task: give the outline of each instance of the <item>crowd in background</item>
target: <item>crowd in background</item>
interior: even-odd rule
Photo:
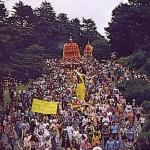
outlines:
[[[28,89],[23,91],[20,90],[16,92],[15,87],[17,86],[10,86],[9,91],[10,102],[4,105],[3,114],[0,115],[0,150],[4,150],[9,148],[15,150],[15,145],[17,145],[21,148],[19,142],[23,140],[23,148],[26,150],[55,150],[61,148],[65,150],[91,150],[96,148],[100,150],[105,148],[107,150],[140,150],[141,145],[138,141],[138,136],[145,121],[145,117],[143,114],[143,108],[137,104],[134,98],[132,102],[128,102],[116,86],[116,83],[119,83],[133,79],[139,78],[145,80],[147,80],[146,76],[135,71],[131,71],[115,61],[106,61],[100,64],[95,58],[83,58],[81,64],[71,65],[66,65],[59,60],[55,59],[46,60],[46,66],[48,73],[44,74],[31,84],[28,85]],[[37,98],[42,100],[59,102],[58,105],[57,114],[53,115],[48,115],[32,112],[31,109],[33,98]],[[85,79],[86,90],[85,101],[79,101],[76,95],[77,76],[74,71],[75,69],[82,73],[86,74],[89,79]],[[144,150],[148,150],[150,145],[148,140],[143,143]],[[77,105],[77,108],[72,106]]]

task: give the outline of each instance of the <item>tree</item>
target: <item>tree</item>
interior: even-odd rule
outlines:
[[[79,40],[80,42],[79,38],[80,40],[81,30],[81,24],[79,19],[77,18],[73,18],[75,19],[70,20],[70,30],[73,36],[74,36],[74,40]]]
[[[129,0],[129,3],[132,5],[138,6],[141,5],[145,6],[150,5],[150,1],[146,0]]]
[[[51,3],[47,2],[42,2],[41,6],[35,9],[34,12],[36,16],[36,19],[34,27],[36,28],[39,33],[44,33],[45,35],[45,31],[46,33],[49,28],[49,31],[53,29],[52,26],[53,26],[53,22],[55,22],[56,15],[52,6],[51,7]]]
[[[41,6],[35,9],[35,11],[36,15],[44,20],[50,21],[54,21],[56,16],[56,15],[52,6],[51,3],[47,2],[42,2]]]
[[[145,100],[149,100],[150,98],[150,83],[142,79],[134,79],[130,81],[126,81],[122,83],[119,86],[118,84],[118,88],[123,87],[125,87],[124,89],[126,90],[122,92],[124,93],[123,94],[125,97],[129,102],[133,100],[131,99],[136,99],[138,104],[140,104]]]
[[[54,37],[56,37],[55,34],[55,27],[54,29],[53,25],[56,19],[56,15],[52,6],[51,7],[51,3],[47,2],[42,2],[41,6],[37,8],[36,8],[34,12],[35,12],[36,18],[34,25],[34,29],[40,34],[40,42],[45,49],[45,51],[47,54],[51,54],[52,52],[52,51],[56,50],[56,45],[57,45]]]
[[[63,41],[67,38],[68,38],[68,37],[70,34],[70,28],[69,17],[68,19],[67,14],[61,13],[56,17],[56,18],[55,22],[53,26],[55,30],[55,32],[58,38],[58,40],[62,40],[60,41],[64,40]]]
[[[17,2],[13,8],[14,9],[13,14],[9,19],[9,22],[13,23],[17,26],[19,26],[23,27],[27,26],[32,23],[34,17],[32,8],[30,7],[32,6],[24,5],[25,4],[21,1],[20,0],[18,4]]]
[[[4,4],[1,0],[0,3],[0,21],[2,21],[2,23],[7,16],[8,16],[7,11],[7,9],[6,9]]]
[[[148,24],[150,24],[150,18],[149,20],[150,12],[150,5],[134,4],[124,4],[122,3],[114,9],[112,13],[112,18],[110,23],[109,21],[109,27],[105,28],[105,31],[106,29],[108,35],[108,39],[110,39],[110,43],[112,47],[112,49],[118,53],[120,57],[121,56],[127,56],[133,54],[133,52],[135,52],[141,50],[146,51],[148,50],[150,45],[149,46],[150,41],[149,40],[150,33],[149,29]],[[148,0],[147,1],[149,4]]]
[[[39,7],[34,10],[30,6],[26,5],[21,1],[17,2],[19,3],[14,4],[13,11],[12,15],[4,18],[4,14],[6,11],[4,5],[2,5],[2,10],[0,6],[1,15],[3,20],[0,24],[0,68],[1,76],[6,76],[9,74],[16,75],[19,79],[26,78],[24,79],[30,78],[34,78],[42,73],[42,66],[41,64],[45,58],[59,58],[62,56],[63,48],[64,44],[68,41],[70,35],[74,36],[73,37],[73,41],[79,43],[80,49],[84,49],[85,45],[87,44],[88,40],[94,45],[95,49],[95,53],[96,55],[105,51],[109,52],[108,51],[107,42],[97,31],[95,22],[91,19],[84,19],[82,24],[78,18],[76,18],[71,20],[70,21],[66,13],[61,13],[57,16],[50,2],[43,2]]]
[[[143,149],[144,147],[143,143],[144,145],[144,141],[148,140],[146,139],[150,140],[150,131],[149,133],[150,129],[150,101],[145,101],[147,100],[143,101],[142,105],[144,113],[146,114],[145,117],[146,115],[146,120],[144,125],[142,129],[142,131],[139,136],[140,141],[141,143],[141,147],[139,148]]]
[[[44,48],[36,44],[34,44],[19,52],[14,52],[12,56],[13,58],[12,62],[12,66],[10,66],[14,69],[13,73],[18,79],[27,81],[30,78],[36,78],[42,74],[43,67],[42,63],[44,60],[45,56],[43,52],[44,52]]]
[[[82,23],[82,37],[83,35],[87,42],[88,38],[89,39],[92,41],[96,40],[99,36],[100,38],[100,34],[97,32],[97,28],[95,22],[91,19],[87,19],[83,18]]]
[[[99,38],[92,43],[92,44],[94,48],[94,49],[93,53],[95,57],[99,60],[102,60],[109,59],[111,55],[111,51],[112,53],[110,46],[108,42],[109,41],[104,38],[105,37],[100,37],[102,38]]]

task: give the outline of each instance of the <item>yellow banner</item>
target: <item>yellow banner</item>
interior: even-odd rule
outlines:
[[[56,102],[50,102],[38,99],[33,99],[32,106],[32,107],[31,111],[44,114],[56,114],[57,112],[57,107],[58,103]]]

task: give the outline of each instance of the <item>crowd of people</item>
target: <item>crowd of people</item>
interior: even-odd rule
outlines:
[[[54,150],[58,149],[71,150],[100,150],[104,149],[109,150],[140,150],[140,146],[138,140],[138,135],[141,130],[141,128],[145,122],[145,118],[142,107],[137,105],[136,100],[133,99],[132,102],[128,102],[116,86],[116,83],[121,83],[121,82],[137,78],[147,80],[146,76],[135,71],[131,71],[115,61],[106,61],[100,64],[95,58],[83,58],[81,64],[76,64],[66,65],[59,60],[55,59],[46,60],[46,66],[47,72],[31,84],[28,85],[28,89],[23,91],[20,90],[16,91],[14,86],[9,87],[10,102],[4,105],[3,114],[0,115],[0,150],[10,149],[15,150],[15,145],[18,145],[20,149],[29,150]],[[41,100],[58,102],[57,113],[52,115],[50,113],[49,115],[32,112],[31,110],[33,98],[37,98]],[[75,69],[79,72],[85,74],[87,79],[85,77],[86,92],[84,101],[80,101],[76,96],[77,76],[74,71]],[[144,143],[144,149],[147,150],[150,145],[149,141]],[[23,146],[20,144],[23,140]]]

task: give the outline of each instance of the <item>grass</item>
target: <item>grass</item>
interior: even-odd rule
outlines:
[[[19,84],[16,88],[16,92],[17,94],[19,90],[24,91],[22,90],[27,90],[27,85],[24,86],[23,84]],[[5,94],[4,92],[4,99],[7,103],[9,100],[9,92],[8,90]]]
[[[9,92],[8,92],[4,94],[4,101],[8,102],[9,100]]]
[[[21,84],[16,87],[16,92],[18,92],[18,90],[24,91],[22,90],[27,90],[27,85],[24,86],[24,84]]]

